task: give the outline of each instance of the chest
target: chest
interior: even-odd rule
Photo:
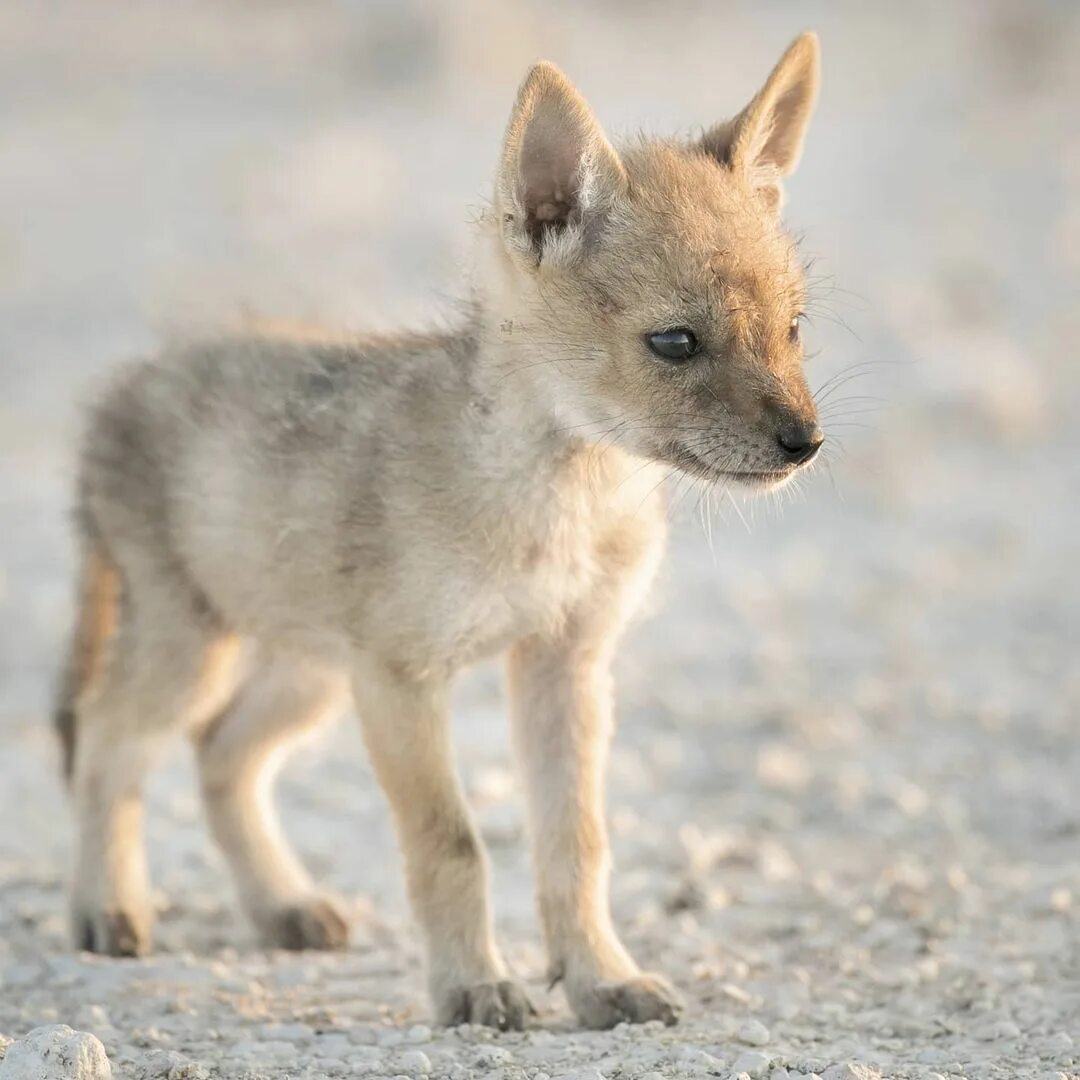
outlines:
[[[428,552],[412,570],[412,579],[425,581],[424,593],[429,600],[418,614],[422,627],[421,636],[440,658],[454,665],[474,661],[504,650],[513,640],[535,633],[555,633],[577,607],[588,602],[605,570],[602,557],[602,521],[585,513],[547,507],[540,512],[508,514],[503,519],[476,526],[468,537]]]
[[[394,623],[408,636],[398,641],[399,652],[407,648],[418,664],[457,667],[503,651],[514,641],[533,634],[556,635],[586,608],[603,622],[605,605],[616,608],[630,591],[622,583],[650,577],[664,534],[656,477],[639,475],[640,462],[615,474],[610,464],[606,476],[594,456],[510,487],[503,483],[497,500],[477,496],[440,506],[426,520],[426,527],[411,534],[414,542],[398,553]]]

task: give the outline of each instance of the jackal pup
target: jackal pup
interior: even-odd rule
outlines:
[[[507,131],[491,209],[482,223],[480,274],[467,318],[456,332],[385,339],[291,340],[256,334],[176,349],[124,371],[93,413],[81,465],[77,507],[82,571],[79,611],[58,716],[78,828],[72,916],[78,946],[108,954],[139,954],[150,947],[151,916],[142,835],[142,782],[159,746],[178,728],[194,739],[208,821],[232,868],[243,907],[269,943],[294,949],[343,946],[348,925],[285,843],[269,800],[271,781],[291,742],[353,700],[396,823],[438,1021],[521,1028],[533,1010],[493,940],[486,857],[454,770],[448,728],[449,683],[459,667],[503,650],[508,654],[514,733],[530,811],[540,909],[553,980],[561,980],[573,1011],[589,1027],[678,1017],[678,998],[662,976],[642,972],[620,942],[609,913],[609,864],[602,782],[612,719],[610,664],[618,635],[652,579],[665,535],[656,482],[670,467],[719,484],[779,485],[812,460],[823,440],[802,370],[799,324],[804,284],[793,244],[780,222],[781,178],[795,168],[818,85],[818,42],[808,33],[794,42],[748,107],[695,140],[637,140],[616,151],[571,83],[550,63],[535,65],[521,87]]]

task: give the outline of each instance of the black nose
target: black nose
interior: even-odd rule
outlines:
[[[778,436],[778,444],[788,459],[795,464],[803,464],[810,461],[818,452],[824,441],[824,434],[816,423],[808,424],[799,423],[785,427]]]

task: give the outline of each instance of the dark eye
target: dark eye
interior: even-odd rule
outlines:
[[[800,338],[800,324],[803,317],[802,313],[793,317],[789,325],[789,341],[794,344],[799,342]]]
[[[698,342],[695,335],[689,329],[676,329],[649,334],[647,338],[647,342],[650,349],[655,355],[669,361],[679,362],[689,359],[698,351]]]

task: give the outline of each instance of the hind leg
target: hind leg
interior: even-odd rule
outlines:
[[[242,906],[267,944],[291,949],[344,947],[348,941],[348,924],[338,905],[318,891],[282,833],[272,801],[272,784],[289,751],[318,725],[340,713],[348,701],[349,681],[338,671],[312,663],[274,656],[259,662],[231,705],[198,736],[197,749],[204,803],[212,832],[223,851],[233,873]]]
[[[74,741],[70,783],[77,823],[77,849],[72,894],[73,932],[78,947],[111,955],[137,955],[149,950],[152,920],[143,837],[142,783],[171,731],[209,711],[221,708],[229,694],[237,641],[223,634],[211,616],[180,589],[171,588],[169,581],[125,573],[108,641],[91,670],[84,671],[74,702]]]
[[[149,951],[152,921],[143,834],[142,779],[153,760],[153,742],[143,738],[126,738],[114,729],[105,733],[117,736],[115,747],[108,746],[108,739],[90,738],[84,733],[77,751],[72,787],[78,825],[76,862],[72,891],[72,930],[75,946],[81,949],[118,956],[139,955]],[[83,711],[82,720],[88,719],[88,711]],[[107,725],[97,722],[99,731]]]

